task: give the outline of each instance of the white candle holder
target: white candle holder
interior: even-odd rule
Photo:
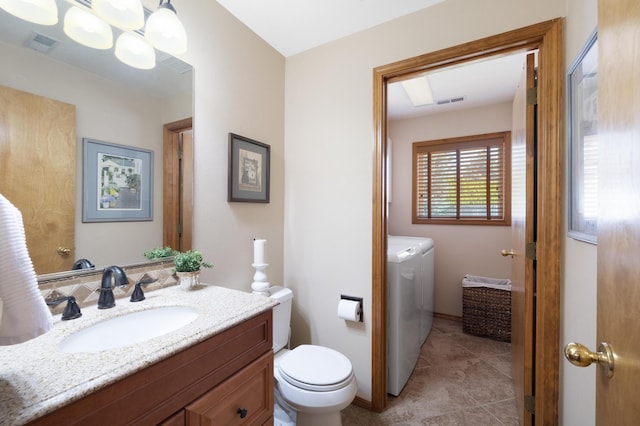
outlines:
[[[253,278],[254,281],[251,285],[252,289],[252,293],[267,296],[269,296],[269,284],[267,280],[267,276],[264,271],[269,264],[255,264],[255,263],[251,265],[256,271]]]

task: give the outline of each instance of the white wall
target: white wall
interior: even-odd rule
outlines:
[[[111,264],[125,264],[144,260],[142,253],[148,249],[162,244],[162,124],[191,116],[192,110],[191,97],[167,100],[142,94],[98,76],[53,60],[33,50],[0,43],[0,57],[7,58],[0,69],[0,84],[72,104],[76,106],[76,167],[75,258],[88,258],[99,267]],[[85,137],[101,141],[144,148],[154,151],[153,220],[144,222],[82,223],[82,174],[83,170],[82,141]],[[55,181],[51,188],[55,191]]]
[[[422,225],[412,224],[412,146],[413,142],[496,132],[511,130],[512,114],[511,102],[484,107],[431,115],[424,117],[390,121],[389,126],[389,133],[392,140],[392,155],[391,202],[389,206],[388,226],[390,235],[407,235],[433,238],[435,247],[435,277],[434,312],[462,317],[462,292],[461,281],[465,274],[478,275],[499,278],[509,278],[511,274],[511,259],[502,257],[499,250],[511,248],[511,228],[504,226],[440,225]]]
[[[596,339],[597,305],[597,246],[566,237],[564,248],[564,278],[561,309],[561,347],[571,341],[583,343],[593,350],[599,346]],[[596,368],[579,368],[572,365],[560,354],[560,425],[582,425],[587,426],[595,424],[595,392]],[[568,13],[566,23],[566,39],[565,62],[567,71],[597,25],[597,0],[568,0]],[[567,143],[566,165],[568,171],[569,152]],[[565,197],[565,211],[567,211],[567,203],[568,197]]]
[[[312,342],[338,349],[352,360],[358,381],[358,396],[368,400],[371,396],[371,291],[373,138],[372,69],[378,66],[565,15],[566,4],[555,0],[532,1],[518,0],[488,0],[481,2],[449,0],[433,7],[288,58],[286,63],[285,134],[285,281],[295,291],[293,333],[294,343]],[[340,293],[365,297],[364,324],[354,326],[336,318],[336,308]]]

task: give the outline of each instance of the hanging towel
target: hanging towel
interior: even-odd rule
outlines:
[[[36,274],[27,249],[25,232],[21,212],[0,193],[0,298],[3,303],[2,313],[0,319],[0,345],[10,345],[20,343],[45,333],[52,327],[52,316],[38,288]]]

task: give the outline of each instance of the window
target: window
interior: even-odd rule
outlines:
[[[511,194],[510,185],[510,132],[496,133],[413,143],[413,224],[443,224],[510,225],[511,220],[510,207]]]

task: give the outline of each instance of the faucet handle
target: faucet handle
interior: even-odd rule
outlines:
[[[132,302],[138,302],[146,299],[141,287],[142,285],[146,285],[157,281],[157,278],[153,279],[145,274],[141,279],[137,281],[135,285],[134,290],[131,295],[130,300]]]
[[[47,301],[46,304],[50,306],[55,306],[67,300],[67,304],[62,314],[61,320],[70,320],[78,318],[82,315],[81,310],[76,301],[75,297],[71,296],[65,296],[51,301]]]

